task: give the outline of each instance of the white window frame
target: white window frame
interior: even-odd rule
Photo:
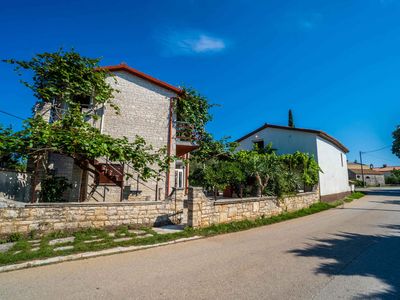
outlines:
[[[185,174],[184,169],[175,169],[175,188],[178,189],[184,189],[185,187]]]

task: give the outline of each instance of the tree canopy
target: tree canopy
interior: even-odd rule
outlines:
[[[4,154],[9,153],[17,153],[23,157],[42,156],[46,153],[57,153],[69,156],[77,160],[92,159],[103,157],[115,162],[127,163],[145,179],[158,173],[149,166],[156,164],[164,169],[167,167],[165,152],[164,148],[154,152],[150,144],[148,146],[143,138],[137,137],[132,143],[126,138],[114,138],[109,135],[101,134],[99,130],[90,125],[85,119],[77,105],[72,105],[67,113],[60,119],[52,123],[46,122],[43,118],[39,116],[29,119],[25,122],[23,130],[16,132],[0,128],[0,153]]]
[[[178,95],[174,102],[174,110],[176,114],[176,120],[179,122],[184,122],[190,124],[193,128],[197,137],[201,140],[205,137],[206,132],[205,127],[208,122],[212,120],[212,117],[209,111],[214,105],[209,103],[209,101],[192,88],[183,88],[182,94]]]
[[[396,156],[400,158],[400,125],[398,126],[397,126],[395,130],[394,130],[392,134],[393,138],[392,149],[392,153],[396,155]]]
[[[288,114],[288,127],[294,128],[295,126],[294,121],[293,114],[291,109],[289,109]]]
[[[35,56],[30,60],[25,60],[7,59],[2,61],[10,64],[15,65],[15,69],[21,77],[24,71],[31,71],[33,75],[31,80],[20,80],[23,84],[32,90],[39,103],[56,103],[75,104],[80,98],[87,97],[91,97],[96,104],[102,103],[111,102],[115,91],[105,79],[112,75],[106,70],[99,67],[100,58],[90,58],[82,56],[73,50],[67,52],[61,49],[54,53],[46,52]]]

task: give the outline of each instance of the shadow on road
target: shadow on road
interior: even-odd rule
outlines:
[[[315,240],[305,248],[301,249],[296,249],[288,251],[298,256],[311,257],[315,257],[332,260],[334,261],[323,263],[314,271],[318,274],[349,276],[359,276],[376,278],[389,287],[374,293],[353,295],[354,299],[400,299],[400,225],[382,225],[381,227],[392,230],[389,235],[367,235],[355,233],[342,232],[334,235],[330,238],[319,239]]]
[[[391,189],[387,188],[378,188],[374,189],[361,189],[359,190],[368,195],[387,196],[400,196],[400,189],[392,188]]]
[[[400,205],[400,200],[384,200],[380,201],[368,201],[370,202],[382,204]]]

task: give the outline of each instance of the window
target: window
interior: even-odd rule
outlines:
[[[254,148],[260,149],[264,149],[264,141],[262,140],[258,141],[254,141],[253,144],[254,144]]]
[[[183,189],[184,187],[184,169],[175,169],[175,188],[178,189]]]
[[[341,163],[342,168],[344,166],[343,159],[343,155],[344,154],[340,153]]]
[[[80,103],[81,109],[86,109],[90,108],[90,107],[92,103],[91,101],[91,97],[87,96],[79,95],[74,97],[74,101]]]

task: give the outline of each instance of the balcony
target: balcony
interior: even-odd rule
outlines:
[[[196,131],[194,129],[193,125],[189,123],[185,122],[176,121],[174,124],[176,132],[176,136],[175,134],[176,140],[176,155],[179,157],[184,155],[198,148],[198,146],[197,142],[198,142],[200,138]]]

